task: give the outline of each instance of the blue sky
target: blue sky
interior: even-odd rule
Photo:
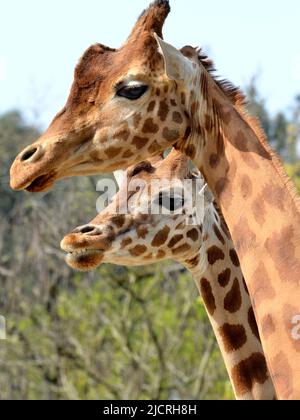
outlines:
[[[149,4],[148,0],[0,0],[1,9],[0,40],[0,113],[10,109],[19,108],[23,110],[29,119],[37,119],[41,125],[46,125],[65,102],[73,76],[73,70],[79,58],[87,47],[97,41],[117,48],[124,42],[141,11]],[[296,94],[300,94],[300,0],[216,0],[212,1],[194,0],[171,0],[172,12],[167,21],[165,28],[165,39],[178,47],[188,44],[205,46],[209,53],[215,60],[219,73],[239,85],[244,86],[255,73],[260,73],[259,87],[263,95],[268,98],[267,105],[272,112],[288,108]]]

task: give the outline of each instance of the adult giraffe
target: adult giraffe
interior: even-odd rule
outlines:
[[[279,398],[286,399],[300,399],[300,340],[294,329],[300,314],[300,291],[299,287],[300,259],[300,208],[295,190],[285,174],[281,162],[268,146],[258,123],[246,114],[242,93],[227,82],[219,82],[212,76],[212,64],[189,46],[180,52],[162,40],[162,27],[170,9],[168,0],[160,0],[154,2],[141,16],[124,46],[117,51],[99,44],[89,48],[76,68],[74,81],[66,107],[59,113],[43,136],[16,158],[11,170],[11,187],[36,192],[50,187],[54,181],[66,177],[108,172],[131,165],[155,155],[173,145],[189,156],[204,175],[224,215],[236,248],[250,293],[270,370]]]
[[[81,270],[91,270],[103,263],[110,263],[128,266],[137,266],[170,259],[176,260],[190,270],[202,297],[216,336],[237,400],[273,400],[276,396],[267,367],[249,295],[245,285],[242,272],[227,228],[219,211],[214,204],[213,197],[208,191],[204,192],[205,184],[201,174],[189,171],[189,158],[177,151],[172,151],[167,158],[151,159],[129,168],[120,184],[120,190],[111,204],[90,223],[76,229],[64,238],[61,246],[68,254],[66,261],[71,267]],[[188,221],[193,217],[193,209],[203,206],[198,209],[202,216],[194,225]],[[128,208],[126,214],[121,212]],[[148,211],[155,208],[156,212]],[[189,179],[189,185],[184,183]]]

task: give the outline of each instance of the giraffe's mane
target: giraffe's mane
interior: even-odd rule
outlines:
[[[275,169],[279,175],[284,185],[287,189],[292,200],[295,204],[297,210],[300,214],[300,199],[294,184],[283,168],[282,160],[272,148],[269,143],[266,135],[262,127],[258,117],[250,115],[247,109],[248,102],[246,96],[240,88],[235,86],[233,83],[226,79],[221,79],[216,73],[216,69],[213,61],[205,54],[201,48],[195,48],[189,46],[182,48],[181,52],[186,56],[192,58],[196,56],[200,65],[202,65],[222,92],[230,101],[236,110],[253,131],[271,158]]]
[[[232,103],[235,106],[241,107],[246,106],[247,102],[245,95],[239,87],[235,86],[232,82],[227,79],[220,79],[216,74],[216,68],[213,60],[209,58],[206,54],[204,54],[202,49],[198,48],[196,51],[198,55],[198,60],[210,75],[214,81],[221,90]]]

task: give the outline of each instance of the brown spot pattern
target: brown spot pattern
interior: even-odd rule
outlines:
[[[274,334],[276,329],[275,326],[273,319],[271,315],[267,315],[263,318],[262,323],[262,333],[265,339],[267,340],[270,336]]]
[[[271,183],[264,187],[262,194],[264,200],[271,206],[283,211],[285,210],[285,204],[286,202],[285,193],[284,189],[272,183]]]
[[[181,124],[183,123],[183,119],[181,114],[178,112],[173,112],[173,116],[172,117],[173,121],[177,124]]]
[[[90,153],[90,156],[93,161],[96,161],[100,163],[101,162],[102,164],[103,160],[103,154],[98,151],[94,151]]]
[[[242,131],[240,130],[239,130],[234,140],[234,143],[237,148],[241,151],[243,152],[247,152],[249,151],[248,146],[248,141],[246,137]]]
[[[185,92],[181,92],[181,104],[184,105],[185,105],[186,101],[186,97]]]
[[[233,236],[236,250],[241,258],[245,255],[246,252],[250,249],[256,245],[256,237],[255,233],[251,230],[249,226],[248,221],[245,217],[242,217],[238,223],[234,228],[233,232]]]
[[[196,153],[196,149],[194,145],[189,145],[186,149],[185,154],[193,160],[195,157]]]
[[[154,110],[156,103],[155,101],[151,101],[148,107],[147,112],[152,112]]]
[[[157,258],[160,259],[162,259],[166,257],[166,255],[165,251],[161,250],[159,250],[157,254]]]
[[[255,145],[255,150],[258,155],[265,159],[269,160],[273,159],[272,158],[270,154],[266,149],[264,145],[258,142]]]
[[[131,150],[127,150],[127,152],[126,150],[122,156],[124,158],[129,158],[133,156],[134,156],[134,154]]]
[[[239,350],[239,349],[245,345],[247,341],[247,337],[245,329],[242,325],[232,325],[227,323],[222,326],[219,330],[220,335],[226,352],[228,353]]]
[[[224,220],[221,220],[221,226],[222,230],[226,236],[227,238],[231,240],[231,236],[228,228]]]
[[[142,255],[147,251],[147,247],[143,245],[138,245],[136,246],[132,249],[129,251],[132,256],[134,256],[138,257]]]
[[[164,100],[160,102],[159,111],[158,110],[158,115],[160,118],[163,123],[166,119],[168,115],[169,111],[169,107],[166,101],[167,100]]]
[[[174,256],[190,251],[191,248],[190,245],[186,244],[183,245],[173,250],[172,252]]]
[[[256,320],[253,308],[251,307],[248,312],[248,322],[252,332],[255,337],[260,341],[260,336],[257,323]]]
[[[230,258],[231,260],[234,265],[234,266],[239,267],[240,267],[239,259],[237,254],[235,250],[234,249],[230,250],[230,254],[229,252]]]
[[[127,141],[130,135],[130,133],[128,129],[126,128],[121,128],[121,129],[115,132],[113,138],[116,139],[120,139],[126,141]]]
[[[266,219],[265,220],[266,212],[265,206],[264,202],[261,197],[258,197],[252,204],[252,211],[256,222],[261,226],[265,223]]]
[[[223,251],[219,248],[216,246],[211,246],[207,251],[208,261],[210,265],[214,265],[218,260],[223,260],[225,259],[225,255]]]
[[[137,229],[138,238],[140,238],[145,239],[147,235],[149,232],[148,228],[145,226],[139,226]]]
[[[167,240],[170,232],[170,228],[167,226],[164,227],[164,228],[157,233],[152,242],[152,246],[154,247],[158,247],[164,244]]]
[[[247,153],[242,153],[241,156],[245,164],[249,167],[254,170],[258,170],[259,169],[259,165],[252,154],[249,152]]]
[[[228,267],[226,270],[219,274],[218,279],[218,283],[219,281],[220,286],[224,288],[229,284],[231,275],[231,271]]]
[[[217,154],[212,154],[209,159],[209,164],[212,169],[214,169],[219,165],[221,161],[219,155]]]
[[[240,287],[238,279],[235,279],[231,290],[229,291],[224,300],[224,309],[229,312],[232,313],[236,313],[241,307],[242,303],[242,299]]]
[[[258,307],[263,301],[268,300],[272,300],[276,295],[274,290],[271,285],[272,283],[264,264],[261,262],[258,267],[254,274],[252,279],[249,285],[251,294],[255,307]]]
[[[142,119],[142,117],[140,113],[136,113],[138,114],[135,114],[133,120],[135,130],[136,129],[137,129]]]
[[[228,209],[230,206],[232,202],[233,197],[232,186],[232,180],[234,179],[237,169],[237,165],[235,161],[232,161],[231,166],[227,168],[227,176],[221,178],[216,182],[215,187],[215,191],[216,197],[218,197],[221,203],[223,208]]]
[[[191,267],[195,267],[199,264],[200,258],[201,257],[197,256],[191,259],[187,260],[187,265],[188,263]]]
[[[191,230],[187,233],[187,237],[191,239],[193,240],[191,241],[195,241],[194,242],[198,240],[199,236],[198,230],[195,228]]]
[[[179,134],[178,130],[170,129],[167,127],[165,127],[162,134],[164,139],[165,139],[169,142],[174,142],[179,139]]]
[[[294,245],[293,240],[296,237],[293,225],[284,228],[279,231],[274,233],[266,242],[266,248],[272,259],[279,274],[281,278],[282,282],[296,281],[299,285],[300,279],[299,275],[295,275],[296,273],[300,273],[300,262],[296,255],[296,250]],[[287,272],[287,266],[289,272],[294,274],[288,276]]]
[[[208,280],[204,278],[202,278],[200,284],[201,295],[202,297],[208,312],[212,317],[216,309],[216,304],[214,296],[212,290],[212,288]]]
[[[149,139],[147,138],[140,137],[138,136],[134,136],[133,141],[132,139],[132,144],[139,150],[143,148],[148,143]]]
[[[160,144],[158,144],[156,140],[152,143],[152,144],[148,149],[149,153],[152,154],[160,151],[161,149],[162,148]]]
[[[131,238],[124,238],[126,239],[122,240],[121,244],[121,248],[123,249],[132,244],[132,242],[133,242]]]
[[[223,111],[221,115],[222,117],[222,119],[226,126],[227,125],[230,123],[231,119],[231,111],[225,111],[223,108]]]
[[[272,366],[276,368],[273,372],[274,381],[276,381],[277,390],[282,399],[288,399],[292,395],[294,390],[293,379],[293,373],[291,367],[287,358],[281,351],[272,361]]]
[[[118,155],[119,155],[119,154],[122,150],[122,148],[110,147],[105,151],[105,152],[109,159],[112,159]]]
[[[125,216],[123,215],[120,215],[116,216],[111,219],[111,223],[115,224],[117,227],[118,228],[122,228],[124,226],[125,222]]]
[[[259,353],[253,353],[249,358],[244,360],[232,369],[232,377],[235,388],[238,395],[240,396],[249,392],[253,389],[254,385],[257,384],[263,385],[268,379],[268,370],[265,358],[263,354]]]
[[[178,244],[178,242],[179,242],[183,239],[183,235],[179,234],[181,235],[175,235],[171,240],[168,245],[169,248],[172,248]]]
[[[151,134],[156,134],[159,130],[159,126],[156,124],[154,122],[152,118],[147,118],[142,129],[142,132],[146,134],[150,133]]]
[[[245,279],[243,276],[242,280],[244,288],[246,293],[250,296],[247,284],[246,283]]]
[[[253,189],[252,187],[252,183],[250,178],[248,175],[244,175],[241,182],[241,194],[243,198],[244,199],[245,199],[249,198],[252,194]]]

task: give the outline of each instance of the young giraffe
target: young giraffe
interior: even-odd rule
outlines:
[[[127,183],[122,183],[120,191],[116,196],[112,204],[95,218],[90,224],[78,228],[62,240],[62,248],[69,253],[67,259],[68,264],[75,269],[86,270],[92,269],[102,263],[116,263],[128,266],[137,266],[172,258],[181,263],[191,271],[202,296],[225,362],[231,381],[237,399],[275,399],[275,391],[268,372],[250,299],[243,278],[238,259],[227,229],[213,202],[210,194],[206,193],[204,219],[203,224],[195,226],[186,223],[187,216],[181,211],[184,204],[182,191],[177,181],[194,178],[194,199],[203,191],[204,180],[199,174],[192,174],[189,170],[188,158],[174,150],[166,159],[160,159],[144,162],[128,170],[128,185],[142,179],[144,183],[134,195],[127,193]],[[182,214],[169,214],[151,215],[142,210],[153,207],[153,203],[172,208]],[[156,179],[166,181],[167,188],[162,187],[146,199],[144,194],[149,192],[151,184]],[[114,206],[121,206],[126,199],[130,202],[129,213],[125,215],[115,215]]]
[[[292,334],[294,323],[300,313],[300,293],[299,284],[300,262],[300,209],[295,190],[286,176],[279,160],[266,144],[264,135],[257,123],[246,114],[242,94],[226,82],[217,81],[213,76],[211,63],[189,46],[180,52],[162,40],[162,27],[170,10],[168,0],[157,0],[141,16],[124,46],[117,51],[99,44],[89,48],[76,68],[74,81],[66,107],[59,113],[43,136],[19,155],[11,168],[11,184],[14,189],[36,192],[51,187],[54,181],[65,177],[107,172],[127,167],[157,154],[173,145],[189,156],[203,173],[223,213],[239,256],[250,293],[270,370],[279,399],[300,399],[300,340]]]

